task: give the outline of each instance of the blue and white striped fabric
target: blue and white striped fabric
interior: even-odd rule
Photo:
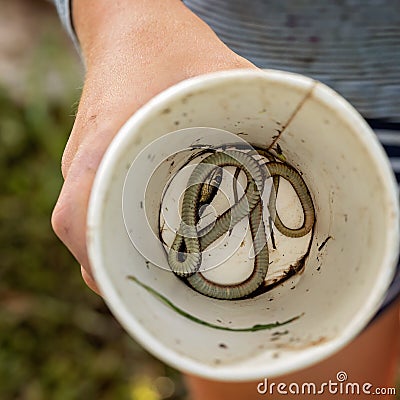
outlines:
[[[294,0],[185,0],[186,5],[211,26],[220,38],[233,50],[262,68],[272,68],[301,73],[326,83],[344,96],[366,118],[380,118],[400,120],[400,2],[391,0],[346,0],[336,1]]]
[[[68,0],[52,0],[55,5],[57,9],[57,11],[63,24],[65,28],[75,45],[78,50],[79,46],[77,38],[73,27],[72,18],[72,14],[71,10],[72,1]]]
[[[213,28],[216,33],[229,47],[261,68],[272,68],[296,72],[312,77],[325,83],[340,93],[359,110],[377,134],[389,157],[398,181],[400,181],[400,1],[390,0],[340,0],[334,1],[306,0],[184,0],[186,5]],[[77,43],[70,18],[70,6],[68,0],[54,0],[64,24],[73,39]],[[400,293],[400,267],[388,293],[381,311],[391,303]]]

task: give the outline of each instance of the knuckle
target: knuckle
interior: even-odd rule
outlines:
[[[74,145],[72,133],[71,132],[71,136],[66,145],[61,159],[61,172],[64,179],[66,179],[67,175],[76,152],[76,149]]]
[[[69,217],[70,213],[69,211],[71,207],[69,203],[65,199],[61,194],[53,210],[51,217],[51,225],[53,230],[58,237],[64,242],[69,235],[70,227],[70,221]]]

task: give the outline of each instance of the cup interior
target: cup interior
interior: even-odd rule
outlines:
[[[148,350],[164,361],[184,371],[214,379],[229,380],[245,380],[280,375],[311,364],[331,354],[343,346],[363,329],[379,308],[393,275],[398,253],[398,210],[395,181],[387,159],[374,134],[361,117],[344,99],[321,83],[299,75],[267,70],[262,72],[238,71],[218,73],[191,79],[174,86],[150,101],[127,122],[116,137],[105,156],[97,174],[91,197],[88,218],[88,249],[96,279],[110,308],[125,328]],[[268,148],[274,141],[287,161],[300,172],[310,191],[314,204],[316,219],[312,235],[305,239],[281,240],[280,253],[272,256],[271,273],[277,273],[307,252],[300,272],[262,294],[252,298],[228,301],[209,298],[194,291],[168,269],[164,248],[158,235],[160,220],[160,200],[167,184],[189,155],[183,151],[173,159],[167,157],[177,144],[186,148],[196,139],[211,145],[223,144],[232,136],[259,148]],[[290,201],[290,187],[283,186],[280,213],[296,220],[295,204]],[[226,277],[241,267],[240,256],[224,263]],[[163,137],[173,139],[161,141],[152,154],[144,152],[149,144]],[[257,330],[251,327],[278,323],[283,325]],[[141,189],[147,185],[152,173],[153,180],[146,193]],[[213,135],[215,129],[228,134]],[[193,136],[183,137],[188,128]],[[135,162],[141,154],[142,162]]]

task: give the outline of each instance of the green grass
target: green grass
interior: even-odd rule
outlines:
[[[79,266],[51,230],[50,215],[62,183],[59,160],[73,122],[71,106],[80,97],[76,87],[81,83],[76,61],[60,42],[48,35],[34,53],[24,100],[14,101],[10,93],[0,87],[0,250],[0,400],[21,399],[25,400],[112,399],[154,400],[164,398],[179,400],[184,398],[185,393],[179,373],[157,361],[127,336],[110,314],[102,300],[88,289],[81,280]],[[59,97],[50,96],[48,89],[49,63],[60,72],[62,81],[68,88]]]

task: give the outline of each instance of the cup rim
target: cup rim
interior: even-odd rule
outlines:
[[[399,223],[393,223],[390,227],[387,237],[385,256],[382,261],[387,267],[375,287],[375,295],[366,302],[362,315],[355,315],[351,323],[333,339],[316,347],[301,350],[302,356],[294,359],[290,364],[278,360],[270,371],[250,367],[239,371],[235,366],[229,365],[216,367],[196,361],[169,348],[150,335],[124,304],[119,293],[108,279],[107,268],[101,256],[102,205],[107,195],[108,185],[113,175],[113,167],[125,150],[132,137],[149,118],[167,107],[175,98],[184,96],[194,91],[203,90],[225,81],[241,79],[252,79],[258,76],[270,82],[303,90],[312,84],[319,89],[315,92],[319,102],[343,115],[343,119],[358,127],[354,130],[358,140],[364,144],[375,161],[376,165],[387,178],[382,182],[388,202],[391,206],[391,216],[394,221],[399,221],[398,188],[390,163],[375,134],[358,112],[343,98],[324,84],[302,75],[278,70],[244,70],[221,71],[194,77],[180,82],[157,95],[133,114],[121,128],[106,151],[95,176],[89,202],[87,218],[87,250],[95,280],[108,306],[121,324],[144,348],[150,349],[156,357],[182,371],[214,380],[227,381],[246,381],[265,377],[286,374],[311,365],[326,358],[342,348],[358,335],[378,311],[393,277],[399,252]]]

